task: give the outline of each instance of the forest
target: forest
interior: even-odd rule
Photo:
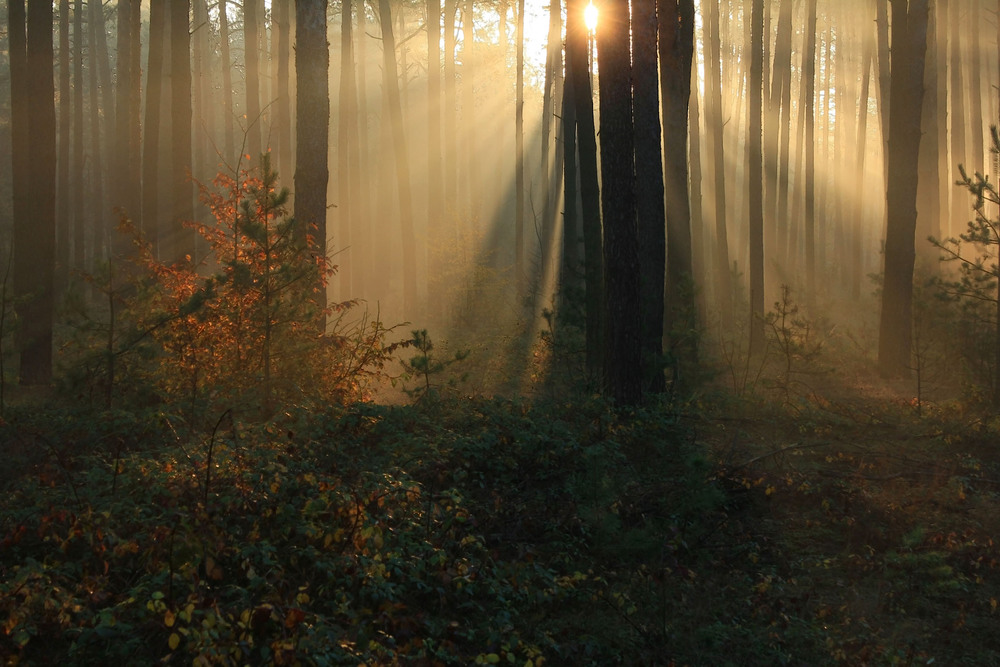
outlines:
[[[961,0],[0,0],[0,635],[3,664],[390,665],[842,665],[999,664],[1000,510],[1000,1]]]

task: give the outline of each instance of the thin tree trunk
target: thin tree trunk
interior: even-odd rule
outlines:
[[[968,122],[965,109],[965,85],[963,69],[963,48],[962,29],[965,25],[961,12],[964,3],[959,0],[949,0],[951,39],[950,52],[951,86],[951,108],[952,148],[949,162],[951,177],[949,181],[953,183],[959,179],[958,165],[967,165],[966,126]],[[952,234],[954,224],[962,228],[970,216],[970,209],[967,198],[953,195],[951,216],[947,235]]]
[[[71,159],[70,146],[72,103],[70,84],[71,79],[70,64],[70,0],[59,0],[58,30],[59,38],[59,54],[58,61],[59,81],[58,90],[59,94],[57,170],[57,229],[56,290],[61,293],[67,288],[71,254],[70,234],[72,226],[70,204],[70,163]]]
[[[351,157],[352,148],[356,143],[357,125],[355,115],[356,97],[354,75],[352,25],[353,27],[353,0],[343,0],[341,11],[341,50],[338,129],[338,189],[339,199],[337,213],[339,221],[339,238],[336,245],[342,250],[338,257],[340,264],[338,272],[341,300],[348,300],[355,290],[352,281],[354,266],[352,247],[351,228],[354,211],[351,188],[351,174],[356,167],[352,164]]]
[[[192,141],[191,134],[192,110],[190,40],[190,0],[170,0],[169,11],[171,46],[171,109],[172,207],[171,226],[160,239],[160,254],[168,258],[177,259],[189,255],[193,258],[195,254],[195,244],[194,233],[184,227],[184,223],[193,220],[193,189],[190,180],[190,173],[192,162]]]
[[[750,69],[748,136],[750,159],[748,167],[750,184],[749,197],[750,228],[749,232],[750,246],[750,350],[756,354],[764,350],[764,221],[762,194],[762,149],[761,145],[762,127],[764,40],[764,0],[752,0],[751,34],[752,51]]]
[[[72,204],[73,254],[72,267],[81,270],[85,268],[85,243],[86,221],[84,197],[85,162],[84,155],[84,90],[83,65],[84,55],[83,0],[75,0],[73,30],[74,49],[73,56],[73,106],[72,151],[73,155],[72,176]]]
[[[456,22],[457,0],[444,0],[444,127],[449,128],[444,137],[444,177],[443,182],[445,207],[450,209],[450,215],[455,216],[455,206],[457,195],[457,132],[451,130],[457,127],[456,62],[455,58],[456,46]]]
[[[442,154],[442,141],[441,116],[443,108],[441,78],[441,0],[427,0],[428,62],[428,147],[427,164],[428,174],[427,178],[428,192],[428,228],[439,227],[443,211]]]
[[[246,148],[252,162],[257,163],[260,159],[262,150],[261,135],[261,112],[259,66],[259,41],[260,19],[258,15],[258,0],[243,0],[244,24],[244,44],[246,85]]]
[[[236,158],[233,98],[232,69],[232,60],[230,52],[230,34],[227,8],[228,4],[227,0],[219,0],[220,42],[220,53],[222,76],[222,109],[224,133],[223,143],[224,157],[226,161],[235,160]]]
[[[702,5],[706,17],[708,30],[706,36],[709,46],[709,54],[706,60],[706,84],[710,97],[707,116],[710,126],[707,132],[710,145],[709,152],[713,155],[714,179],[714,208],[716,237],[715,241],[714,284],[717,305],[724,322],[730,322],[732,317],[732,290],[729,260],[725,171],[724,124],[721,82],[721,49],[719,29],[719,9],[718,0],[709,0]]]
[[[383,89],[386,99],[391,122],[392,140],[395,159],[402,241],[403,269],[403,314],[415,313],[417,305],[416,262],[416,242],[413,225],[413,212],[409,166],[408,148],[403,120],[397,73],[397,68],[391,10],[389,0],[379,0],[379,10],[383,40]]]
[[[479,192],[477,162],[479,158],[476,137],[477,116],[475,112],[474,96],[475,84],[475,29],[473,0],[464,0],[463,23],[463,48],[462,71],[463,100],[462,105],[466,131],[464,143],[465,155],[466,195],[468,199],[468,221],[476,221]],[[551,0],[557,4],[561,0]]]
[[[161,161],[159,150],[160,132],[159,134],[162,91],[162,76],[164,60],[164,39],[167,28],[167,10],[168,0],[150,0],[150,38],[147,61],[147,86],[144,124],[146,128],[146,133],[142,157],[142,178],[143,182],[142,201],[142,211],[147,236],[156,253],[165,229],[159,215],[159,168]]]
[[[817,0],[807,0],[806,41],[803,58],[802,77],[803,83],[802,102],[805,117],[804,140],[805,153],[804,196],[804,208],[805,212],[804,229],[806,281],[808,295],[815,295],[816,283],[815,195],[815,79]]]
[[[524,237],[525,191],[523,118],[524,96],[524,18],[525,0],[518,0],[517,8],[516,35],[515,133],[515,191],[516,195],[515,224],[515,283],[519,294],[523,293],[525,276],[524,256]]]
[[[102,78],[101,72],[109,67],[107,60],[106,35],[104,29],[104,16],[101,0],[88,0],[91,42],[89,82],[90,86],[90,101],[91,189],[91,230],[92,234],[91,249],[92,258],[96,260],[103,257],[107,239],[107,225],[105,221],[108,211],[106,176],[104,165],[106,155],[105,144],[102,140],[101,124],[100,120],[102,107],[108,119],[113,113],[113,106],[108,102],[110,85],[109,78]],[[104,90],[104,102],[101,101],[101,90]],[[109,120],[106,126],[111,127],[114,123]],[[102,53],[105,59],[101,62]]]
[[[292,178],[293,155],[291,133],[291,104],[289,86],[290,66],[290,13],[289,4],[292,0],[275,0],[272,6],[274,21],[277,27],[275,84],[276,90],[276,111],[274,115],[276,120],[277,150],[277,165],[280,176],[285,183],[290,183]]]

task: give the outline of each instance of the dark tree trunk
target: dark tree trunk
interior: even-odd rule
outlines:
[[[640,272],[636,207],[634,160],[635,153],[631,81],[629,0],[608,0],[603,4],[597,35],[600,88],[602,208],[604,224],[605,308],[607,323],[606,354],[604,372],[606,390],[618,405],[638,405],[642,396],[642,381],[640,347]]]
[[[13,0],[8,4],[10,37],[12,102],[16,107],[13,112],[15,209],[14,244],[14,289],[20,326],[18,341],[20,352],[20,383],[27,385],[49,384],[52,377],[52,342],[54,294],[56,216],[56,128],[53,35],[52,31],[53,9],[51,0],[28,0],[26,38],[24,5],[21,0]],[[25,100],[24,106],[14,100]]]
[[[909,369],[911,359],[912,301],[917,188],[925,57],[927,38],[928,0],[891,0],[893,9],[889,159],[887,191],[888,220],[885,247],[885,266],[879,338],[879,366],[884,376],[901,376]]]
[[[56,290],[61,293],[67,288],[71,253],[70,235],[72,226],[70,203],[70,164],[71,160],[70,145],[72,107],[70,83],[70,0],[59,0],[58,30],[59,38],[59,53],[58,62],[59,80],[58,89],[59,93],[57,159],[57,233]]]
[[[103,9],[100,0],[88,0],[91,42],[89,83],[90,87],[90,109],[91,181],[91,255],[94,260],[103,258],[107,237],[107,227],[106,220],[108,213],[106,175],[104,165],[108,153],[105,149],[106,143],[102,141],[101,122],[101,110],[104,110],[106,117],[110,117],[113,112],[113,106],[108,102],[110,82]],[[102,88],[105,94],[103,103],[100,95]],[[113,125],[109,120],[107,126]]]
[[[584,0],[572,0],[568,6],[567,33],[567,60],[574,95],[580,175],[581,213],[583,229],[586,302],[586,368],[590,378],[596,378],[601,371],[604,351],[603,339],[604,267],[603,245],[594,112],[587,44],[588,35],[583,20]]]
[[[327,204],[330,102],[329,97],[329,51],[326,22],[327,0],[295,0],[296,43],[295,48],[296,96],[296,161],[294,179],[294,213],[302,234],[313,234],[317,240],[319,253],[325,255],[328,241],[327,226]],[[319,307],[326,308],[325,288],[317,286],[316,300]],[[320,329],[325,331],[325,322],[320,319]]]
[[[664,301],[666,253],[666,214],[664,204],[663,160],[661,150],[660,106],[658,91],[656,5],[652,2],[635,2],[633,6],[632,21],[633,57],[632,61],[635,180],[635,201],[637,220],[637,247],[639,266],[641,309],[641,346],[644,387],[655,393],[665,390],[663,362]],[[681,143],[686,164],[686,137],[682,134]]]
[[[341,249],[339,270],[338,274],[341,300],[350,299],[354,289],[352,282],[354,267],[351,226],[354,215],[354,202],[351,190],[351,174],[357,170],[351,159],[352,149],[357,143],[356,100],[356,85],[354,79],[353,44],[353,0],[343,0],[341,11],[341,51],[338,132],[338,207],[337,212],[339,237],[335,245]]]
[[[289,88],[290,64],[290,0],[275,0],[272,9],[277,30],[276,47],[276,84],[276,109],[277,165],[280,177],[286,183],[291,183],[293,158],[291,131],[291,105]]]
[[[697,362],[696,336],[697,318],[694,300],[692,249],[691,211],[688,186],[689,180],[688,164],[689,104],[691,93],[695,13],[693,0],[658,0],[659,22],[660,85],[663,91],[662,112],[664,127],[664,163],[667,239],[666,252],[666,326],[673,354],[683,356],[685,362]],[[682,360],[678,357],[674,364],[676,373]]]
[[[72,148],[73,160],[71,181],[73,253],[72,267],[81,270],[85,268],[85,240],[86,222],[84,196],[85,163],[84,154],[84,98],[83,65],[84,53],[83,0],[75,0],[74,9],[73,37],[74,41],[73,64],[73,111]]]
[[[715,226],[716,232],[713,275],[716,299],[723,321],[728,322],[732,321],[732,290],[729,260],[725,166],[724,127],[721,74],[721,47],[719,29],[719,0],[706,0],[702,5],[706,21],[706,40],[708,44],[708,55],[706,59],[706,121],[709,149],[712,156],[713,174]]]
[[[807,290],[809,294],[815,294],[816,280],[815,201],[815,79],[817,0],[807,0],[806,41],[802,67],[803,90],[802,97],[805,121],[804,135],[805,157],[804,192],[805,230],[805,257]]]
[[[577,128],[572,76],[568,57],[566,67],[566,80],[561,108],[561,122],[564,141],[563,154],[563,229],[562,262],[560,270],[560,287],[564,296],[575,293],[578,286],[580,269],[578,248],[579,244],[579,218],[577,204],[579,194],[578,187],[578,166],[576,134]]]

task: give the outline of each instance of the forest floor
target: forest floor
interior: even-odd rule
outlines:
[[[36,405],[9,408],[0,426],[5,458],[0,489],[0,659],[6,664],[89,664],[580,665],[1000,665],[1000,551],[1000,423],[951,401],[914,406],[903,390],[840,370],[811,380],[811,387],[754,399],[711,388],[684,406],[665,404],[619,415],[594,398],[534,401],[478,398],[426,400],[417,405],[362,404],[322,413],[292,410],[265,424],[226,423],[200,436],[172,432],[160,411],[92,413]]]

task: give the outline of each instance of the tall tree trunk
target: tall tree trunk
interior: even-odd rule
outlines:
[[[688,84],[692,92],[689,97],[690,106],[688,118],[689,134],[689,152],[690,174],[688,188],[690,208],[690,224],[692,259],[691,263],[692,289],[694,293],[695,312],[707,313],[703,286],[706,278],[705,265],[706,256],[704,219],[702,205],[702,171],[701,148],[702,139],[701,124],[701,94],[698,67],[698,49],[696,43],[692,49],[692,81]],[[668,272],[671,253],[672,224],[668,212]],[[668,273],[668,299],[672,289],[670,282],[672,275]],[[698,324],[697,315],[694,315],[694,324]],[[668,198],[671,191],[667,183]]]
[[[570,0],[567,17],[567,65],[571,76],[575,108],[580,175],[581,213],[584,243],[586,334],[586,366],[588,374],[592,379],[597,377],[603,367],[604,341],[604,261],[596,139],[590,65],[588,57],[588,34],[582,17],[586,0]]]
[[[670,346],[675,362],[675,377],[679,370],[681,357],[687,362],[697,362],[696,338],[693,334],[698,324],[694,301],[691,213],[688,187],[689,181],[688,163],[689,109],[694,51],[695,8],[693,0],[657,0],[659,30],[660,86],[663,92],[662,113],[664,128],[663,146],[666,206],[666,329],[670,338]],[[641,174],[638,156],[641,141],[637,145],[637,172]]]
[[[145,113],[145,124],[146,131],[142,157],[142,178],[143,182],[142,201],[142,210],[147,238],[153,243],[154,253],[159,246],[165,228],[160,218],[159,203],[159,168],[161,161],[159,150],[160,132],[159,134],[162,93],[162,76],[164,60],[164,38],[168,28],[167,19],[167,10],[168,0],[150,0],[150,37],[147,61],[147,87]]]
[[[971,54],[966,58],[969,62],[969,108],[970,157],[971,163],[969,173],[988,173],[984,158],[986,140],[984,131],[989,123],[985,121],[983,112],[981,62],[982,58],[981,36],[982,22],[981,0],[970,3],[966,24],[971,35]],[[959,220],[959,224],[965,224],[968,220]]]
[[[252,162],[256,163],[260,159],[262,150],[261,135],[261,111],[259,65],[259,33],[261,20],[258,16],[258,0],[243,0],[244,26],[244,44],[246,85],[246,149]]]
[[[719,0],[708,0],[702,4],[708,28],[706,38],[709,48],[709,53],[706,59],[706,84],[710,98],[706,104],[706,116],[709,127],[707,131],[714,170],[713,187],[716,237],[715,241],[714,286],[717,306],[724,322],[732,321],[732,290],[729,257],[727,222],[725,167],[724,127],[721,75],[721,49],[719,27]]]
[[[663,349],[666,249],[666,215],[664,201],[664,179],[658,86],[657,16],[655,2],[638,2],[633,4],[632,22],[633,56],[632,69],[634,137],[635,203],[637,219],[637,245],[641,301],[640,338],[644,387],[656,394],[666,389],[663,368]],[[686,163],[686,134],[681,134],[681,149]]]
[[[290,32],[290,0],[275,0],[272,7],[274,19],[273,23],[277,28],[275,65],[276,110],[275,119],[277,142],[277,168],[284,183],[291,183],[293,158],[291,134],[291,105],[289,88]]]
[[[441,78],[441,0],[427,0],[428,62],[428,158],[427,166],[428,172],[427,180],[428,192],[428,227],[440,226],[443,208],[442,157],[442,141],[441,116],[443,108]]]
[[[215,170],[210,168],[208,155],[209,119],[212,114],[206,114],[207,105],[211,103],[212,88],[208,82],[210,75],[209,61],[208,24],[209,17],[206,0],[192,0],[193,26],[192,43],[192,112],[193,116],[192,151],[192,174],[195,179],[207,182],[214,176]],[[149,125],[146,131],[152,131]],[[150,38],[152,42],[152,28]]]
[[[475,76],[475,29],[473,0],[464,0],[463,21],[463,42],[462,75],[463,97],[462,106],[464,118],[465,138],[464,142],[465,156],[466,197],[468,201],[469,222],[476,220],[479,191],[477,162],[479,158],[476,137],[477,116],[475,112],[474,96]],[[552,0],[557,3],[561,0]]]
[[[778,215],[780,192],[783,174],[787,193],[787,163],[781,160],[788,154],[783,150],[790,126],[789,115],[790,107],[788,103],[790,87],[792,18],[792,0],[781,0],[767,109],[763,117],[764,150],[768,156],[764,177],[765,195],[764,199],[765,245],[774,261],[783,257],[785,248],[784,238],[788,232]]]
[[[84,195],[85,161],[84,156],[84,93],[83,70],[84,51],[83,0],[75,0],[73,30],[74,49],[73,56],[73,127],[72,146],[73,160],[71,181],[72,197],[73,260],[71,265],[80,271],[85,268],[85,241],[86,221]]]
[[[805,119],[804,138],[805,155],[804,182],[804,209],[805,213],[804,228],[806,283],[808,294],[815,295],[816,283],[815,194],[815,80],[817,0],[807,0],[806,41],[803,57],[802,74],[803,87],[802,98]]]
[[[965,99],[966,89],[963,70],[963,29],[967,24],[964,20],[961,11],[964,4],[961,0],[949,0],[951,38],[950,53],[951,87],[951,138],[952,146],[949,164],[951,172],[950,182],[954,183],[959,179],[958,164],[967,165],[966,126],[968,122],[965,109]],[[970,216],[970,207],[966,198],[959,196],[953,196],[950,220],[946,231],[949,236],[957,226],[961,230]]]
[[[351,158],[352,150],[357,142],[356,101],[353,54],[353,0],[343,0],[341,12],[341,52],[338,127],[338,191],[339,199],[337,213],[339,221],[339,237],[336,244],[341,250],[339,257],[340,266],[338,274],[341,300],[348,300],[355,290],[352,281],[354,267],[351,228],[354,212],[354,205],[351,189],[351,173],[357,169]]]
[[[553,188],[551,182],[558,165],[552,161],[553,146],[552,133],[555,104],[559,104],[556,95],[556,80],[559,75],[556,70],[557,60],[560,73],[563,65],[558,55],[561,51],[561,0],[551,0],[549,8],[549,26],[546,43],[546,58],[543,88],[543,104],[541,136],[541,152],[540,189],[544,196],[543,204],[541,246],[541,257],[544,267],[548,268],[548,260],[550,253],[550,241],[553,237],[552,231],[555,224],[555,207],[557,202],[558,190]]]
[[[444,178],[443,182],[445,205],[450,209],[450,215],[454,218],[454,210],[457,194],[457,132],[451,130],[457,128],[456,67],[456,22],[457,0],[444,0],[444,126],[450,130],[445,133],[444,142]]]
[[[750,160],[748,166],[750,187],[749,199],[750,226],[749,230],[750,248],[750,350],[756,354],[764,350],[764,217],[762,195],[763,178],[762,169],[762,149],[761,144],[762,128],[764,41],[764,0],[753,0],[751,10],[751,38],[752,50],[750,66],[748,137]]]
[[[642,397],[640,314],[640,270],[636,208],[635,154],[631,81],[629,0],[607,0],[603,5],[597,35],[600,89],[599,93],[601,141],[602,210],[604,222],[605,308],[607,323],[606,355],[604,373],[606,390],[619,406],[638,405]]]
[[[874,56],[871,42],[866,40],[863,48],[861,88],[858,100],[858,112],[855,163],[854,161],[853,206],[849,218],[851,240],[848,256],[849,258],[851,295],[854,300],[860,299],[861,289],[861,278],[863,273],[862,236],[864,232],[865,174],[865,166],[869,92],[872,65]]]
[[[192,139],[191,135],[192,109],[190,41],[190,0],[170,0],[169,11],[171,46],[171,86],[172,206],[171,227],[160,238],[160,255],[174,260],[189,255],[193,258],[195,254],[195,242],[194,233],[184,227],[184,223],[193,220],[193,190],[190,178],[192,162]]]
[[[53,35],[53,6],[51,0],[28,0],[25,38],[24,3],[20,0],[8,2],[10,41],[12,104],[17,106],[13,113],[15,210],[14,243],[14,289],[20,326],[17,339],[20,352],[20,382],[25,385],[49,384],[52,377],[52,343],[55,273],[56,199],[56,128]],[[19,98],[26,101],[23,106],[16,102]]]
[[[573,83],[573,76],[570,70],[571,65],[568,57],[566,63],[566,81],[561,108],[561,122],[564,141],[563,158],[563,230],[562,261],[560,271],[560,287],[564,298],[570,294],[575,294],[580,282],[578,278],[580,268],[578,248],[579,244],[579,219],[577,201],[579,195],[578,184],[578,166],[576,134],[577,129]]]
[[[229,0],[219,0],[220,44],[220,55],[222,75],[222,109],[224,133],[223,143],[224,157],[226,161],[236,159],[233,98],[232,69],[232,60],[230,52],[230,32],[227,6]]]
[[[515,282],[519,294],[523,293],[525,276],[524,257],[524,238],[525,190],[523,119],[524,95],[524,18],[525,0],[518,0],[517,8],[516,35],[515,134],[515,191],[516,195],[515,224]]]
[[[944,119],[939,118],[938,114],[942,93],[939,89],[938,68],[939,49],[938,12],[939,1],[928,9],[928,30],[922,122],[922,136],[919,157],[919,172],[925,179],[925,186],[918,189],[917,214],[917,232],[916,236],[918,252],[927,261],[934,262],[937,257],[934,247],[926,241],[929,236],[940,238],[941,202],[939,136]]]
[[[136,222],[141,224],[140,204],[141,200],[140,171],[138,167],[139,97],[139,73],[136,61],[140,52],[139,35],[137,27],[139,0],[118,0],[117,68],[115,154],[115,176],[112,181],[115,186],[114,204],[121,207]],[[116,244],[121,252],[128,252],[127,240],[116,237]]]
[[[911,358],[912,300],[918,169],[928,12],[928,0],[892,0],[893,14],[891,76],[889,179],[887,186],[888,225],[885,246],[885,265],[879,339],[879,369],[884,376],[902,376],[909,367]]]
[[[59,80],[58,88],[59,98],[58,113],[57,172],[57,230],[56,289],[59,293],[65,290],[68,282],[71,252],[70,236],[71,230],[70,187],[70,144],[72,108],[70,82],[70,0],[59,0],[58,30],[59,38],[59,56],[58,60]]]
[[[91,212],[92,240],[92,256],[95,260],[103,257],[107,240],[108,226],[106,222],[109,213],[108,208],[105,160],[110,154],[106,149],[107,141],[102,139],[100,118],[102,108],[107,119],[106,128],[113,127],[113,106],[110,102],[110,67],[108,61],[104,16],[101,0],[88,0],[91,42],[90,57],[90,140],[92,161],[91,174],[92,202]],[[105,134],[110,138],[111,132],[106,129]],[[104,94],[102,102],[101,90]]]
[[[410,181],[408,148],[403,120],[397,73],[397,66],[395,54],[395,40],[392,27],[392,18],[389,0],[379,0],[379,10],[383,41],[383,90],[387,103],[391,122],[392,140],[395,160],[402,240],[403,270],[403,308],[404,314],[414,313],[417,305],[416,262],[416,242],[413,225],[411,185]]]

